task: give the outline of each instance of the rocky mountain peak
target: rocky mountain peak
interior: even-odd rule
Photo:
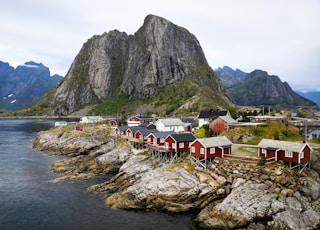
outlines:
[[[86,42],[76,57],[63,82],[55,91],[53,100],[54,108],[53,114],[69,114],[79,107],[85,104],[95,103],[104,101],[111,97],[122,94],[126,95],[130,98],[134,98],[143,99],[150,98],[161,91],[166,85],[171,84],[190,75],[190,70],[203,65],[207,68],[208,64],[199,42],[194,35],[187,30],[174,24],[166,19],[153,15],[148,15],[145,19],[143,24],[134,35],[129,35],[124,32],[120,32],[115,30],[99,35],[95,35]],[[218,93],[223,90],[220,81],[211,70],[213,85]],[[227,101],[225,97],[222,101]]]

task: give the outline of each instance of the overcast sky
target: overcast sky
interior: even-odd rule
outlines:
[[[1,0],[0,7],[0,60],[6,62],[15,67],[29,60],[40,62],[50,68],[52,74],[56,73],[64,76],[84,43],[91,37],[115,29],[131,34],[135,32],[142,26],[144,18],[149,14],[157,15],[165,18],[174,23],[187,29],[196,36],[200,43],[210,65],[214,69],[227,65],[234,69],[238,69],[248,72],[258,69],[265,70],[270,74],[279,76],[282,81],[286,81],[295,90],[320,90],[320,0],[314,0],[157,0],[57,0],[52,1],[38,0]]]

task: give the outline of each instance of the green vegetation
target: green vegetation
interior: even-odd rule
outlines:
[[[127,95],[122,94],[110,98],[99,104],[95,106],[95,107],[90,113],[90,115],[113,115],[120,114],[125,115],[129,113],[131,111],[135,109],[135,108],[143,103],[143,100],[133,99],[129,99]]]
[[[243,143],[242,138],[243,136],[247,136],[251,137],[249,141],[245,143],[252,144],[257,144],[264,138],[277,140],[292,141],[299,141],[303,140],[303,138],[299,132],[299,130],[297,127],[291,126],[286,125],[280,122],[274,121],[269,121],[266,126],[261,126],[254,128],[247,128],[239,127],[232,129],[228,130],[221,135],[226,135],[232,139],[234,141],[234,137],[238,137],[238,141],[236,142]]]

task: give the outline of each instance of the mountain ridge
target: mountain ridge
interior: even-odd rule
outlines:
[[[35,103],[45,94],[56,85],[63,77],[55,74],[51,76],[49,68],[45,66],[41,63],[37,63],[32,61],[28,61],[21,65],[19,65],[15,68],[9,65],[9,63],[4,62],[0,61],[0,109],[3,110],[16,111],[30,106]]]
[[[258,106],[259,105],[265,105],[281,107],[289,107],[302,106],[317,107],[316,103],[294,92],[290,86],[287,82],[282,82],[278,76],[274,75],[269,75],[267,71],[259,70],[255,70],[249,73],[241,71],[240,78],[239,75],[239,70],[236,71],[229,67],[222,67],[224,68],[217,69],[216,73],[220,78],[225,86],[226,84],[226,89],[230,97],[234,100],[237,105],[245,106],[246,105]]]

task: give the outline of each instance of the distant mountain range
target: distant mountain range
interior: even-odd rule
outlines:
[[[236,104],[242,106],[248,105],[255,106],[264,105],[278,107],[294,107],[298,106],[317,107],[317,103],[293,91],[287,82],[282,82],[278,76],[270,75],[265,71],[259,70],[255,70],[250,73],[246,73],[238,69],[234,70],[226,65],[225,67],[216,69],[215,72],[220,78],[227,91],[227,93]]]
[[[315,102],[320,108],[320,91],[313,91],[305,92],[299,91],[295,91],[295,92],[304,97],[310,100]]]
[[[0,111],[16,111],[30,106],[38,101],[44,95],[51,89],[56,86],[58,82],[62,79],[62,76],[56,75],[51,76],[48,68],[42,64],[36,63],[32,61],[26,63],[15,68],[11,66],[7,63],[0,61]]]

